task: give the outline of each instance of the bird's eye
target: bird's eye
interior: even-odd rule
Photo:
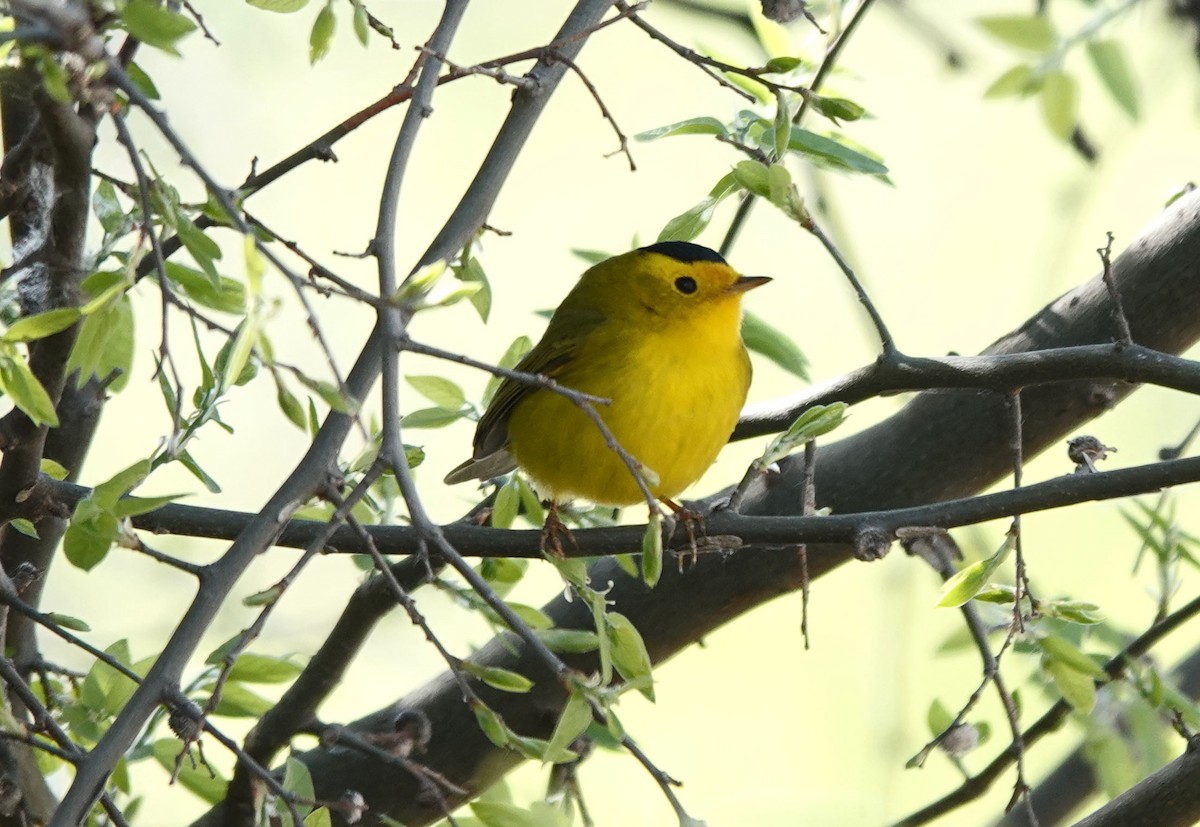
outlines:
[[[674,283],[675,288],[680,292],[684,294],[693,294],[697,289],[697,282],[691,276],[681,276],[676,279]]]

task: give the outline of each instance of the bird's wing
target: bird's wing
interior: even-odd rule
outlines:
[[[487,479],[507,473],[518,466],[508,449],[508,420],[515,406],[530,393],[539,390],[536,386],[506,377],[499,386],[477,426],[472,457],[452,470],[444,479],[448,485],[475,479]],[[513,367],[515,371],[553,377],[570,361],[580,340],[580,335],[550,335],[557,332],[551,326],[543,340]]]

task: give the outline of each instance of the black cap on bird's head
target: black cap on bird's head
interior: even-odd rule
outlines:
[[[651,252],[664,255],[682,263],[689,263],[704,261],[727,264],[724,258],[718,253],[706,247],[689,242],[681,241],[666,241],[640,248],[640,252]]]

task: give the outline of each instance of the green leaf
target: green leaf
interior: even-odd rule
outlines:
[[[78,307],[59,307],[52,310],[18,319],[4,333],[4,342],[28,342],[53,335],[68,328],[82,316]]]
[[[639,690],[648,700],[655,701],[653,685],[649,680],[652,676],[650,659],[643,640],[640,634],[629,619],[617,612],[608,612],[605,616],[605,622],[607,637],[611,645],[611,654],[613,665],[627,682],[639,684]]]
[[[126,213],[120,204],[115,187],[110,181],[103,180],[97,186],[92,198],[92,204],[93,210],[106,234],[115,232],[125,226],[127,219]]]
[[[96,486],[92,493],[91,498],[102,510],[112,510],[118,499],[128,493],[142,483],[152,470],[151,460],[143,459],[134,463],[116,474],[108,480]]]
[[[661,514],[656,510],[650,515],[642,541],[641,573],[643,581],[649,588],[653,588],[661,577],[663,562],[662,520]]]
[[[43,82],[43,86],[52,99],[60,103],[72,103],[72,95],[69,84],[70,78],[65,68],[50,55],[42,55],[37,58],[36,65]]]
[[[1133,119],[1137,120],[1139,113],[1138,94],[1130,67],[1124,50],[1119,42],[1111,40],[1095,40],[1087,42],[1087,53],[1102,82],[1118,105]]]
[[[1078,105],[1078,85],[1074,78],[1060,71],[1046,73],[1041,91],[1041,107],[1044,118],[1052,133],[1064,140],[1069,139],[1076,126]]]
[[[992,36],[1009,45],[1037,53],[1047,53],[1057,43],[1058,35],[1053,25],[1046,16],[1030,15],[995,15],[978,18],[979,24]]]
[[[532,347],[532,342],[530,338],[522,335],[517,337],[506,350],[497,364],[501,368],[512,369],[527,354]],[[493,375],[489,379],[483,395],[482,402],[484,406],[488,404],[502,381],[501,377]]]
[[[765,357],[790,373],[805,381],[809,380],[807,360],[796,344],[781,331],[771,326],[760,317],[748,311],[743,314],[741,333],[744,344],[748,349]]]
[[[475,702],[470,705],[476,716],[477,722],[484,734],[494,744],[499,747],[507,746],[509,739],[508,729],[496,713],[481,702]]]
[[[438,428],[446,426],[462,418],[466,415],[465,411],[450,411],[440,407],[421,409],[410,413],[401,418],[402,427],[421,428]]]
[[[995,99],[1013,96],[1024,96],[1040,88],[1041,79],[1030,66],[1023,64],[1018,64],[999,76],[988,88],[984,93],[984,99]]]
[[[109,512],[101,509],[89,498],[81,501],[77,505],[71,521],[66,530],[63,541],[63,549],[67,560],[77,567],[87,571],[92,569],[103,560],[118,534],[119,526],[117,518]]]
[[[223,313],[240,314],[246,310],[246,290],[243,284],[234,279],[219,275],[215,280],[204,273],[169,260],[164,266],[169,279],[190,299],[203,306]]]
[[[959,607],[971,599],[986,586],[992,575],[1007,558],[1013,547],[1013,537],[1008,535],[999,550],[991,557],[974,563],[962,569],[947,580],[943,587],[937,603],[938,607]]]
[[[659,242],[672,240],[689,241],[697,237],[708,225],[712,220],[716,206],[730,193],[736,189],[737,183],[732,172],[721,179],[706,198],[698,204],[667,222],[657,239]]]
[[[26,414],[34,424],[57,427],[59,423],[54,404],[46,391],[24,360],[15,356],[10,352],[0,352],[0,388],[11,398],[14,405]]]
[[[886,175],[889,169],[878,161],[833,139],[816,134],[799,127],[793,127],[788,149],[810,156],[816,160],[825,162],[835,168],[874,175]]]
[[[477,678],[487,685],[502,691],[517,693],[524,693],[529,691],[534,685],[532,681],[518,673],[497,667],[492,667],[465,660],[460,663],[461,669]]]
[[[520,494],[518,485],[514,477],[508,481],[497,491],[491,514],[490,523],[493,527],[506,529],[512,527],[518,512],[520,501]]]
[[[781,74],[790,72],[802,66],[805,62],[799,57],[781,56],[770,59],[764,67],[767,73]]]
[[[477,289],[469,295],[468,299],[479,315],[482,321],[487,322],[492,304],[492,293],[490,283],[482,266],[476,257],[472,256],[465,263],[453,268],[455,277],[467,284],[477,285]]]
[[[466,402],[464,393],[459,386],[452,381],[439,376],[425,375],[421,376],[406,376],[406,381],[415,389],[438,407],[457,412],[464,406]]]
[[[229,679],[247,683],[271,684],[287,682],[295,678],[302,671],[301,667],[284,658],[250,653],[244,653],[237,658],[229,675]]]
[[[342,394],[336,385],[330,382],[314,379],[299,373],[296,378],[310,390],[316,393],[331,410],[341,414],[352,415],[357,410],[358,404],[357,400],[348,397]]]
[[[293,13],[302,9],[308,5],[309,0],[245,0],[249,5],[261,9],[272,12],[281,13]]]
[[[1064,638],[1052,635],[1039,640],[1038,644],[1045,654],[1050,658],[1061,662],[1082,673],[1097,679],[1106,680],[1108,675],[1094,660],[1086,655],[1073,644]]]
[[[314,64],[326,56],[329,50],[336,25],[336,21],[331,2],[327,2],[318,14],[311,31],[309,40],[310,48],[310,63]]]
[[[226,682],[221,692],[214,714],[225,717],[236,718],[259,718],[272,707],[274,703],[249,689],[244,684],[231,680]]]
[[[197,28],[193,21],[150,0],[129,0],[120,13],[129,34],[146,44],[176,55],[180,54],[175,46],[176,42]]]
[[[943,705],[940,699],[933,699],[927,712],[927,724],[932,735],[938,735],[946,730],[953,723],[955,716]]]
[[[757,462],[762,466],[768,466],[790,455],[808,442],[833,430],[844,422],[848,408],[845,403],[836,402],[828,405],[816,405],[807,409],[796,418],[783,433],[773,439]]]
[[[11,527],[18,532],[34,539],[39,539],[40,536],[34,523],[25,518],[16,518],[10,522]]]
[[[45,616],[49,621],[69,630],[81,632],[87,632],[91,631],[90,625],[81,619],[65,614],[54,612],[48,612]]]
[[[670,136],[695,134],[722,135],[727,133],[727,128],[723,122],[713,117],[706,116],[688,119],[642,132],[635,135],[635,140],[646,142]]]
[[[104,303],[84,318],[68,361],[67,372],[78,371],[77,384],[81,386],[92,378],[107,378],[116,371],[117,378],[107,387],[114,392],[119,391],[127,384],[133,359],[134,337],[134,318],[128,296],[122,295]]]
[[[1095,704],[1096,691],[1094,682],[1092,678],[1060,660],[1053,659],[1045,662],[1044,667],[1064,700],[1077,710],[1085,714],[1090,713]]]
[[[544,763],[560,763],[568,759],[567,754],[572,743],[586,730],[593,719],[592,707],[586,697],[579,689],[570,695],[547,746],[544,758]]]
[[[227,783],[214,769],[206,764],[192,763],[185,755],[180,763],[178,778],[181,785],[210,804],[217,804],[225,798]],[[178,738],[165,738],[154,742],[151,747],[151,752],[157,762],[169,773],[174,771],[177,759],[184,745]]]
[[[147,99],[156,101],[162,98],[157,88],[152,79],[141,66],[138,62],[132,60],[126,68],[126,71],[134,85],[140,89]]]
[[[835,122],[842,121],[858,121],[865,115],[865,109],[860,105],[850,100],[842,98],[835,98],[813,95],[809,100],[816,111]]]
[[[356,36],[360,42],[365,48],[368,44],[370,26],[367,12],[364,6],[359,2],[354,2],[353,27]]]
[[[116,502],[111,509],[115,516],[122,518],[130,517],[155,511],[185,495],[181,494],[149,497],[126,496]]]
[[[333,827],[333,823],[331,813],[327,807],[323,806],[313,810],[304,818],[303,827]]]
[[[741,187],[755,195],[768,199],[770,195],[770,186],[768,178],[768,169],[764,164],[753,160],[743,160],[735,165],[733,169],[734,178]]]
[[[535,630],[535,634],[548,648],[557,653],[576,654],[594,651],[598,648],[599,644],[598,638],[595,632],[586,630],[553,628],[547,629]]]

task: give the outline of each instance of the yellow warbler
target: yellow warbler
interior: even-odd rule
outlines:
[[[739,276],[718,253],[696,244],[675,241],[654,244],[605,260],[588,270],[557,308],[541,341],[515,366],[517,371],[546,375],[561,385],[612,402],[594,407],[617,442],[641,464],[650,493],[668,503],[706,470],[731,435],[748,390],[752,369],[740,334],[741,294],[768,282],[769,278]],[[479,422],[474,439],[474,456],[447,474],[446,483],[489,478],[521,467],[552,503],[580,497],[603,505],[628,505],[644,498],[629,467],[607,444],[598,426],[571,400],[558,392],[505,378]]]

